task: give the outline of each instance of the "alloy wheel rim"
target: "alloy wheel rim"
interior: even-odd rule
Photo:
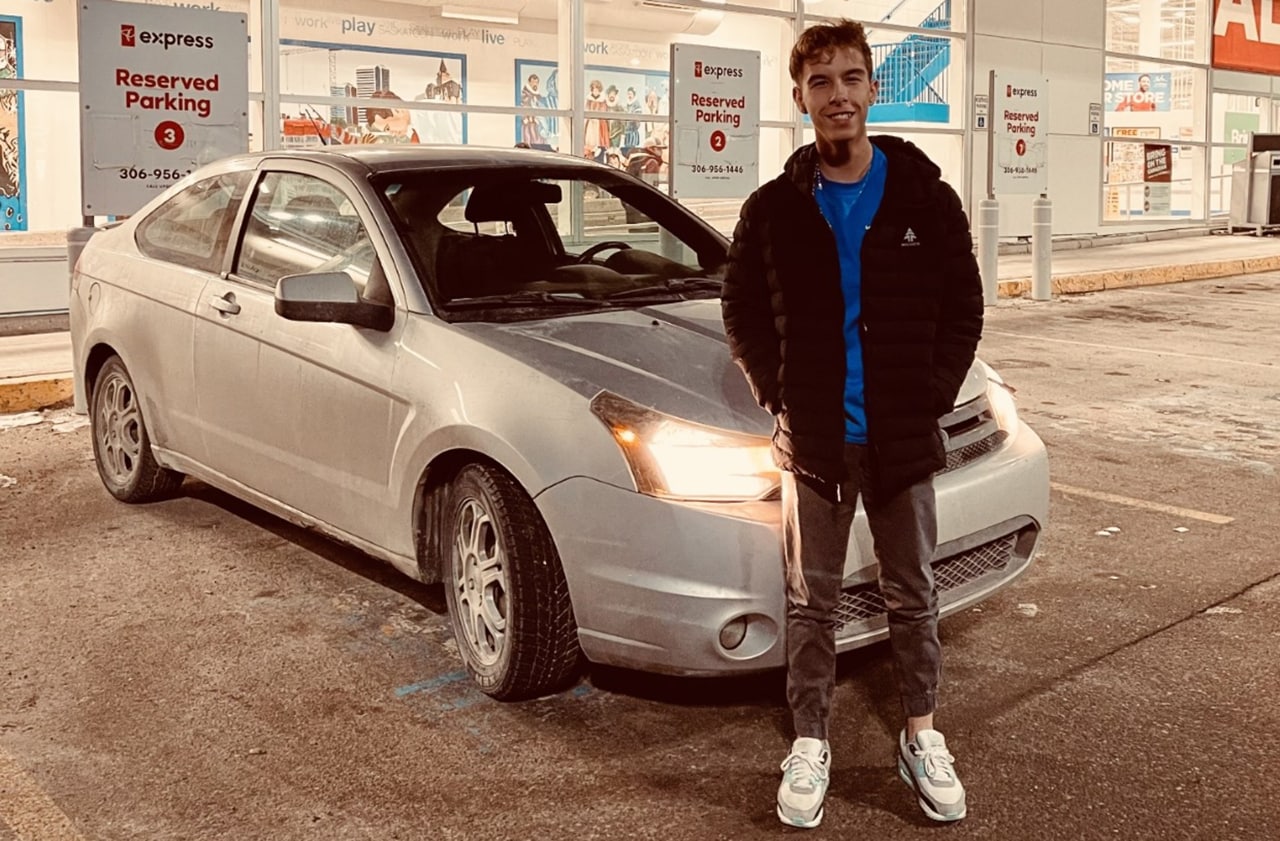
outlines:
[[[127,485],[134,477],[139,467],[142,448],[142,420],[135,394],[129,382],[119,374],[111,373],[104,385],[103,397],[99,404],[97,420],[97,435],[101,465],[110,480],[117,486]]]
[[[486,507],[473,497],[465,500],[458,514],[455,532],[453,585],[459,621],[465,641],[478,662],[487,667],[497,664],[506,647],[508,600],[508,586],[505,555],[492,517]]]

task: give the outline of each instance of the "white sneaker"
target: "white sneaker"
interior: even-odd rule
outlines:
[[[782,823],[795,827],[812,828],[820,825],[823,815],[823,802],[828,785],[830,762],[830,751],[827,741],[810,738],[797,738],[792,746],[791,751],[781,766],[784,776],[777,795],[777,814]]]
[[[936,821],[957,821],[965,817],[967,813],[964,789],[953,767],[954,758],[947,749],[943,735],[935,730],[921,730],[911,742],[906,741],[905,731],[900,732],[897,767],[901,778],[916,791],[920,807],[928,817]]]

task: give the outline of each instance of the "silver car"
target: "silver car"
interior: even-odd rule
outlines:
[[[461,656],[482,690],[501,700],[537,696],[566,685],[582,660],[681,675],[720,675],[779,667],[784,663],[779,475],[769,455],[770,416],[757,407],[725,347],[718,297],[728,243],[719,233],[656,189],[618,170],[571,157],[521,150],[339,147],[228,158],[187,176],[130,219],[93,235],[74,272],[70,311],[79,397],[88,401],[97,467],[108,492],[126,503],[172,496],[187,475],[381,558],[420,582],[443,582]],[[1049,483],[1045,448],[1017,417],[1011,392],[979,361],[970,371],[954,411],[940,420],[948,445],[948,468],[936,478],[939,541],[935,569],[944,615],[980,601],[1027,569],[1046,523]],[[883,639],[887,632],[869,531],[859,512],[847,557],[837,636],[842,651]]]

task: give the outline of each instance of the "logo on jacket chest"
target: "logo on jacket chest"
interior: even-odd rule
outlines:
[[[908,227],[905,232],[901,241],[901,247],[905,248],[910,247],[917,247],[920,245],[918,237],[912,228]]]

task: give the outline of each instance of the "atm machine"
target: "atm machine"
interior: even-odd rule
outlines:
[[[1252,133],[1247,156],[1233,165],[1231,201],[1229,222],[1231,231],[1249,230],[1258,235],[1280,228],[1280,134],[1264,134]]]

